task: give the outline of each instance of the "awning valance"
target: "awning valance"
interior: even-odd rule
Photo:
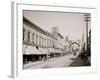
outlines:
[[[50,53],[63,53],[63,51],[59,49],[50,48],[48,49]]]
[[[59,49],[57,49],[56,48],[55,53],[63,53],[63,51]]]
[[[63,51],[59,49],[49,48],[38,48],[38,50],[35,46],[23,45],[23,54],[29,55],[33,54],[38,55],[43,55],[53,53],[63,53]]]
[[[23,54],[28,54],[26,55],[35,54],[41,54],[36,48],[36,47],[24,45],[23,48]]]
[[[38,48],[38,50],[35,46],[23,45],[23,54],[31,55],[32,54],[41,55],[44,54],[42,55],[46,54],[49,54],[48,49],[44,48]]]
[[[40,48],[38,49],[41,54],[50,54],[47,48]]]
[[[48,51],[51,53],[55,53],[55,49],[53,48],[48,48]]]

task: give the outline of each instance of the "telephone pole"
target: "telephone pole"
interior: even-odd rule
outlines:
[[[86,45],[85,49],[88,53],[88,29],[90,18],[90,14],[85,14],[84,17],[85,20],[84,20],[86,24]]]

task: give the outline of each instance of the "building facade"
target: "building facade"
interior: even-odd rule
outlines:
[[[64,38],[59,34],[61,33],[57,34],[59,36],[54,36],[53,34],[46,31],[41,28],[29,20],[27,18],[23,17],[23,62],[26,63],[29,61],[30,61],[44,60],[49,57],[48,56],[52,57],[50,56],[53,55],[55,56],[56,53],[62,53],[60,49],[58,50],[55,49],[60,48],[62,47],[61,40]]]
[[[59,31],[58,27],[52,27],[52,33],[55,38],[57,38],[56,47],[56,48],[63,49],[64,45],[63,44],[64,40],[63,42],[63,37],[59,32]]]

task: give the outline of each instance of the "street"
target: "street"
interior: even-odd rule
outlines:
[[[77,57],[78,55],[78,53],[75,57],[73,54],[69,54],[71,55],[66,55],[58,57],[52,58],[46,61],[43,61],[31,62],[25,65],[24,64],[24,69],[30,69],[43,68],[54,68],[67,67],[71,65]]]

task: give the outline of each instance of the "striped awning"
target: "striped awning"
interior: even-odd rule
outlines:
[[[60,49],[48,48],[48,51],[51,53],[62,53],[64,52]]]
[[[57,49],[56,48],[55,53],[63,53],[63,51],[59,49]]]
[[[53,48],[48,48],[48,51],[51,53],[55,53],[55,49]]]
[[[50,54],[47,48],[40,48],[38,49],[41,54]]]
[[[63,53],[63,51],[59,49],[49,48],[38,48],[38,50],[35,46],[23,45],[23,54],[30,55],[34,54],[37,55],[43,55],[53,53]]]
[[[26,55],[35,54],[41,54],[36,48],[36,47],[24,45],[23,48],[23,54],[28,54]]]
[[[29,55],[34,54],[39,55],[50,54],[47,48],[38,48],[38,50],[35,46],[23,45],[23,54]]]

